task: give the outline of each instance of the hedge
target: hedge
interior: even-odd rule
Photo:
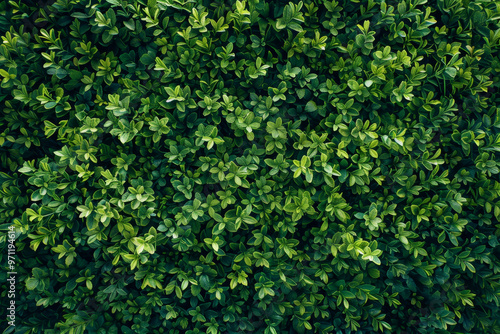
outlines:
[[[9,272],[16,271],[15,323],[2,316],[3,333],[211,333],[500,333],[500,76],[500,3],[488,0],[308,0],[300,1],[117,0],[13,0],[0,2],[0,198],[1,313],[9,306]],[[8,255],[9,245],[15,245],[15,262]]]

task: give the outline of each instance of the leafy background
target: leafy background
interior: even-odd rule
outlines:
[[[10,1],[0,2],[0,169],[1,265],[7,263],[6,232],[12,223],[17,228],[17,326],[7,328],[4,333],[404,333],[500,333],[499,186],[500,121],[499,92],[500,5],[487,0],[323,1],[88,0]],[[6,270],[0,272],[2,309],[7,306]]]

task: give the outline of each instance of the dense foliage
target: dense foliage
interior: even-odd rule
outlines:
[[[500,3],[487,0],[340,0],[268,1],[174,0],[13,0],[0,2],[0,172],[1,285],[6,288],[7,228],[15,224],[17,255],[17,321],[3,333],[376,333],[500,333],[500,177]],[[2,311],[8,301],[2,288]]]

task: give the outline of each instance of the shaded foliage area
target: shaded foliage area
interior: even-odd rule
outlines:
[[[86,0],[28,1],[14,0],[0,3],[0,184],[0,263],[6,263],[6,231],[14,223],[16,231],[18,285],[16,333],[476,333],[499,333],[500,280],[500,199],[499,167],[500,137],[499,81],[500,9],[495,2],[459,0],[353,1],[324,1]],[[0,272],[3,287],[8,270]]]

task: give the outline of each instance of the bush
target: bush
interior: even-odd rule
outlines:
[[[500,7],[494,1],[360,0],[325,1],[91,0],[12,1],[0,3],[0,77],[0,168],[0,201],[2,285],[7,288],[9,229],[15,229],[17,285],[15,330],[11,325],[4,333],[427,333],[500,333],[500,198],[500,93]],[[8,306],[7,289],[2,289],[2,309]]]

